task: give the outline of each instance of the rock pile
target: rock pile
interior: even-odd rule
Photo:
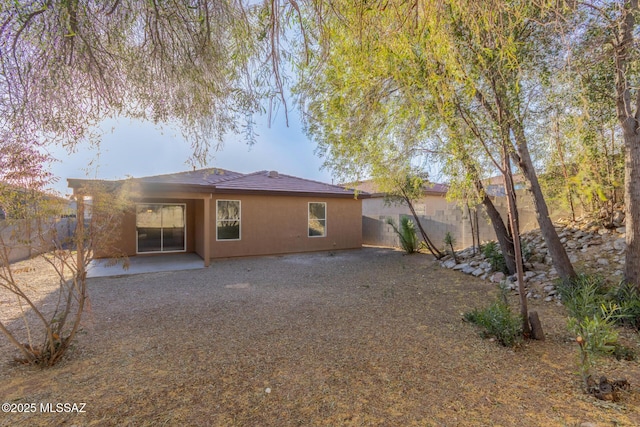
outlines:
[[[599,274],[613,280],[622,279],[626,245],[625,238],[624,213],[617,209],[604,226],[602,220],[579,219],[574,222],[559,220],[555,226],[559,236],[575,269],[580,272]],[[529,255],[525,262],[524,280],[528,298],[543,299],[548,302],[557,301],[559,297],[554,284],[558,277],[540,230],[522,233],[523,252]],[[475,255],[472,247],[456,252],[457,264],[450,254],[439,261],[441,266],[460,271],[496,283],[504,282],[513,291],[518,292],[516,275],[507,277],[501,272],[492,271],[491,263],[477,249]]]

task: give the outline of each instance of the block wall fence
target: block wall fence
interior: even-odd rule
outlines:
[[[431,241],[440,249],[444,248],[444,236],[449,231],[454,237],[456,250],[463,249],[471,246],[473,241],[471,225],[467,209],[463,209],[454,202],[447,202],[444,196],[427,196],[415,203],[414,207],[422,225]],[[403,216],[413,217],[408,207],[403,204],[386,204],[383,198],[373,198],[363,200],[363,244],[377,246],[400,247],[399,239],[386,219],[391,218],[397,225]],[[521,233],[539,228],[532,198],[527,192],[523,191],[518,193],[517,199]],[[496,239],[495,233],[482,205],[477,206],[480,241],[484,242]],[[507,205],[505,197],[492,197],[492,201],[506,223],[507,217]],[[549,205],[550,215],[553,220],[570,217],[570,213],[565,210]]]

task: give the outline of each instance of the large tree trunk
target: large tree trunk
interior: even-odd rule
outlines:
[[[476,178],[475,185],[478,193],[482,195],[482,202],[489,217],[505,260],[507,269],[510,275],[515,274],[516,272],[516,267],[515,254],[513,242],[509,235],[503,219],[488,195],[484,191],[481,181]]]
[[[640,124],[637,120],[629,120],[633,124],[624,126],[625,154],[625,217],[626,257],[624,271],[624,277],[626,282],[634,284],[640,288],[640,135],[637,128]],[[634,131],[630,130],[633,126]]]
[[[459,143],[458,148],[460,155],[460,160],[472,179],[477,192],[481,199],[496,235],[497,240],[503,254],[508,272],[511,275],[516,273],[515,251],[514,252],[513,244],[503,220],[490,198],[486,193],[478,172],[476,165],[463,145]],[[480,245],[479,234],[478,235],[478,245]],[[476,229],[478,227],[476,222]]]
[[[626,241],[627,246],[624,273],[625,280],[640,287],[640,89],[636,88],[635,100],[632,101],[630,77],[630,61],[631,51],[634,47],[634,33],[636,24],[634,13],[638,13],[639,8],[638,0],[628,0],[624,4],[625,8],[620,20],[618,43],[614,43],[614,50],[616,70],[616,105],[618,118],[623,130],[625,153],[625,213]]]
[[[517,120],[511,120],[516,141],[518,153],[517,160],[519,167],[529,184],[531,193],[533,197],[537,220],[540,227],[541,233],[545,241],[554,266],[560,278],[564,280],[570,280],[576,277],[576,274],[571,263],[564,247],[559,238],[549,214],[549,210],[543,195],[528,149],[526,138],[522,128]]]
[[[513,246],[514,250],[517,254],[521,254],[520,236],[516,200],[516,196],[511,169],[510,159],[507,145],[508,141],[503,144],[504,180],[504,184],[507,200],[509,224],[511,229],[511,234],[513,238]],[[529,322],[528,307],[524,282],[524,270],[522,256],[515,257],[518,285],[518,289],[520,305],[520,312],[522,323],[523,335],[527,338],[531,335],[531,330]]]
[[[560,278],[564,280],[570,280],[577,277],[564,247],[559,238],[549,214],[548,207],[544,198],[528,149],[527,139],[521,122],[510,107],[506,93],[508,93],[495,77],[490,77],[497,110],[494,110],[481,91],[476,90],[476,97],[494,121],[500,128],[506,141],[511,141],[512,131],[515,138],[517,153],[511,149],[511,154],[521,170],[530,187],[534,202],[537,219],[541,232],[553,261],[554,266]]]

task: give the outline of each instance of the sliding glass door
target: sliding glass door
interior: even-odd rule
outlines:
[[[162,252],[184,252],[186,249],[186,224],[185,217],[186,205],[182,204],[165,204],[158,203],[154,204],[138,204],[136,211],[137,253]]]

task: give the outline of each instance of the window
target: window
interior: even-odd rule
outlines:
[[[217,217],[216,232],[216,240],[240,240],[241,204],[239,200],[217,200],[216,219]]]
[[[186,205],[182,204],[137,204],[136,211],[137,253],[160,252],[178,252],[186,250],[186,231],[185,233],[186,224],[185,217]]]
[[[326,234],[326,202],[310,202],[308,205],[308,237],[324,237]]]

